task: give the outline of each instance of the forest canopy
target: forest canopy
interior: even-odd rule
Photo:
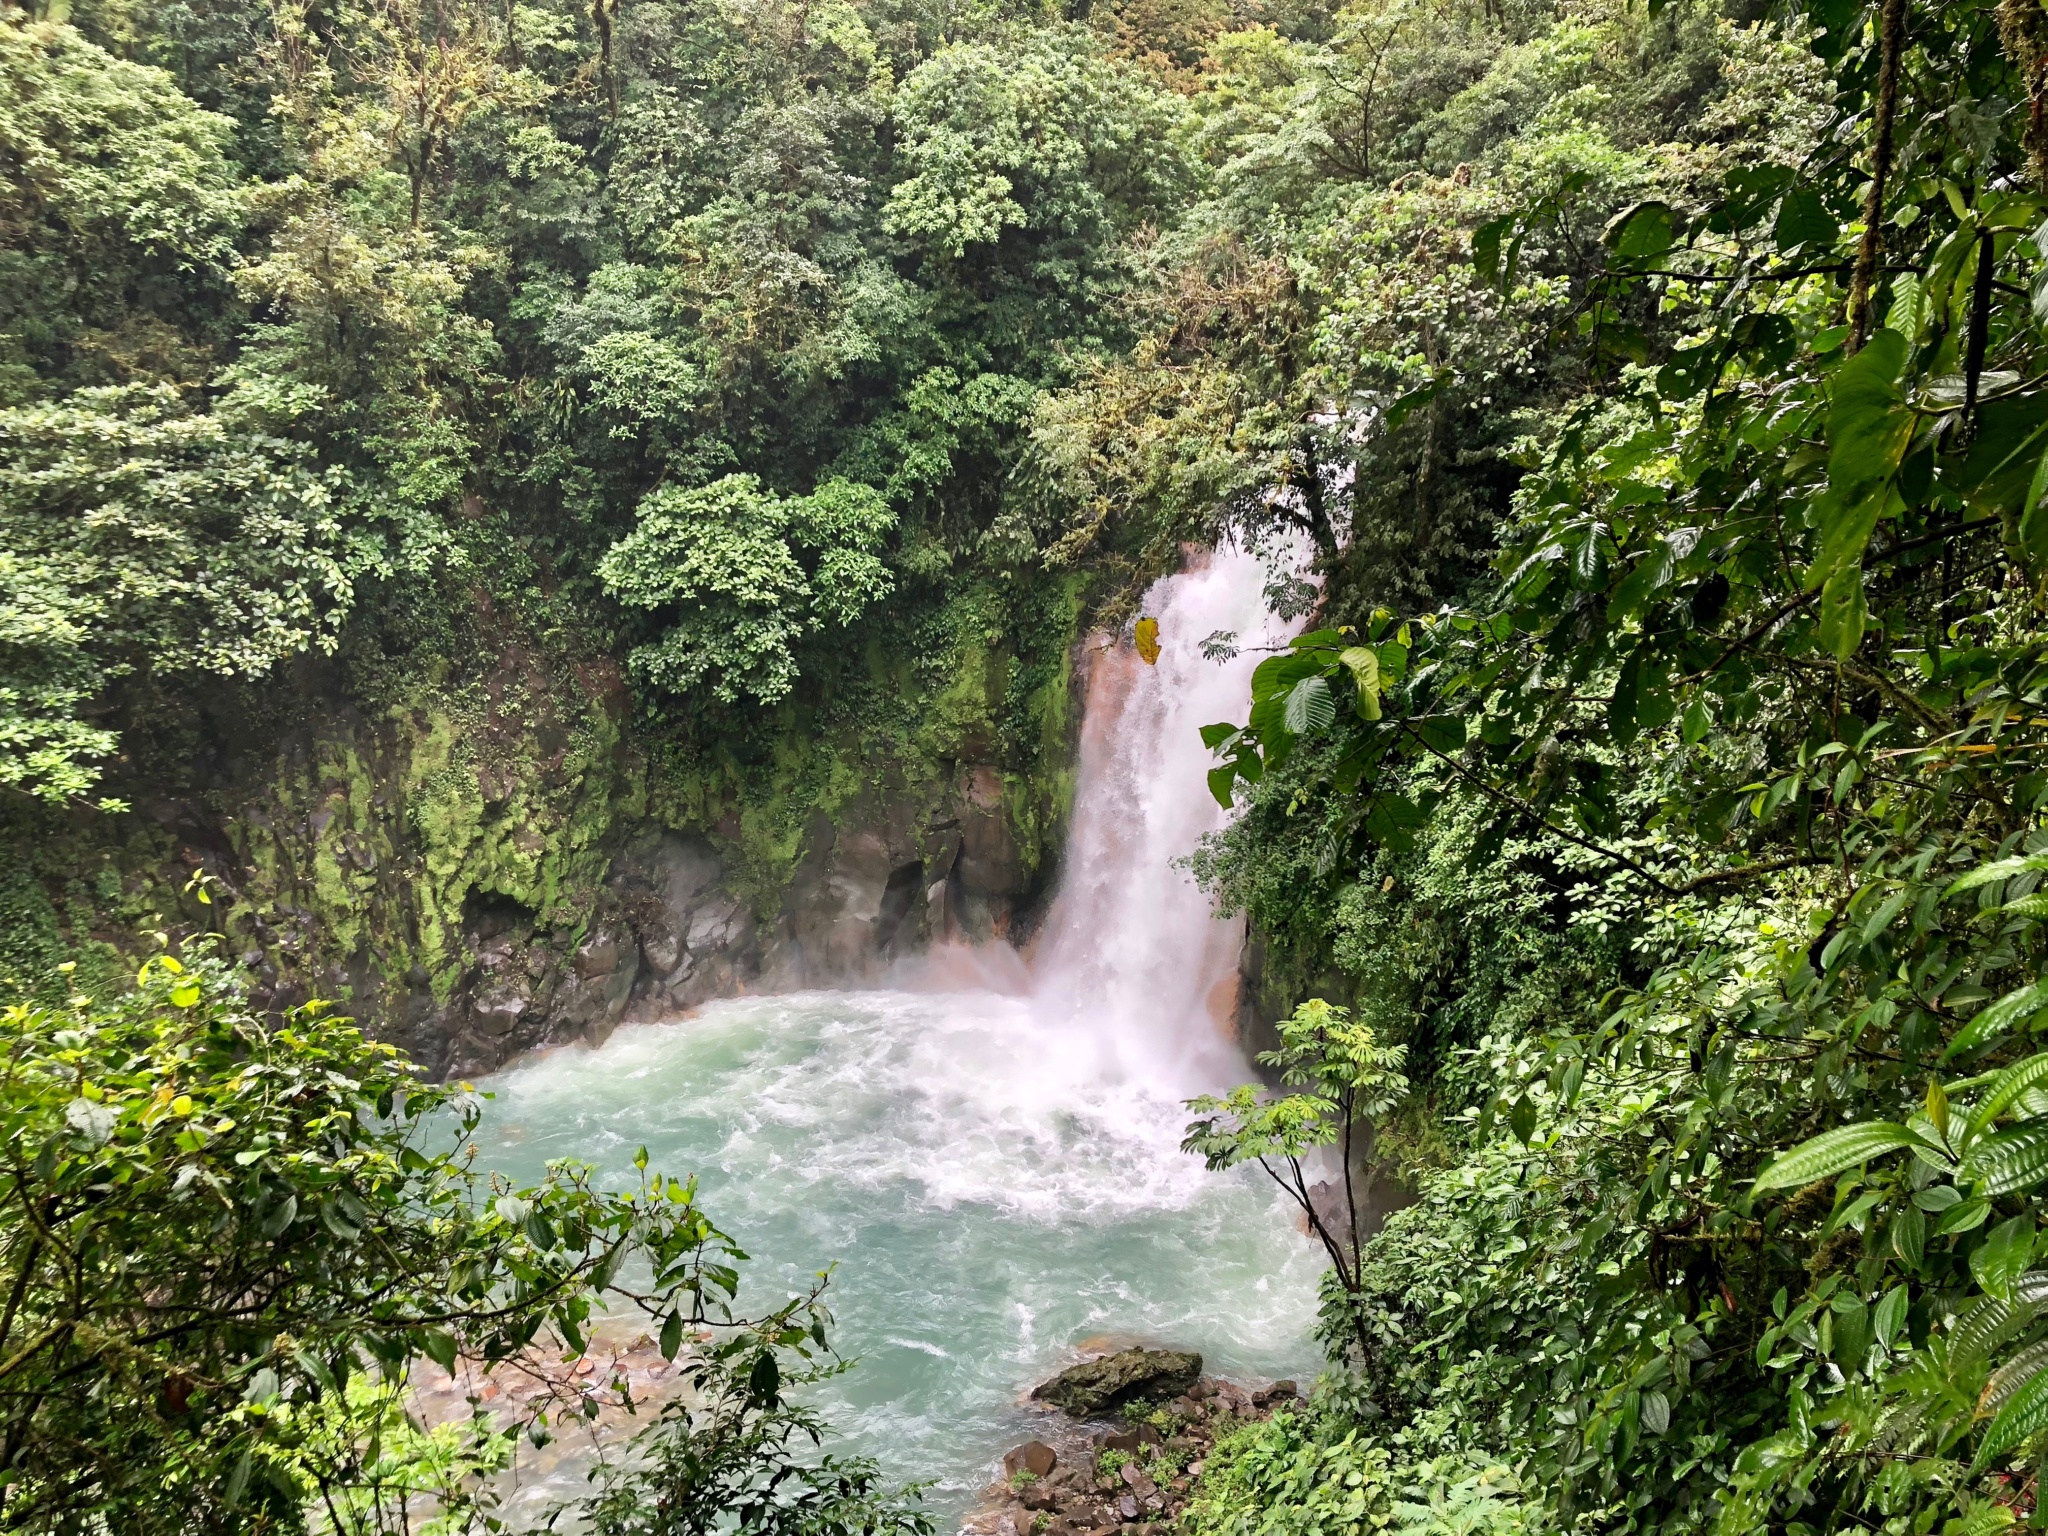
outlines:
[[[850,7],[373,5],[311,8],[213,5],[2,13],[0,455],[7,593],[0,782],[56,801],[89,795],[117,749],[118,678],[196,670],[259,678],[299,651],[331,651],[352,613],[370,630],[474,566],[467,525],[502,519],[554,583],[590,593],[650,690],[651,703],[706,681],[711,701],[776,701],[802,671],[806,640],[849,624],[904,576],[942,594],[955,561],[1014,567],[1035,551],[1043,514],[1008,488],[1038,399],[1119,342],[1132,236],[1171,220],[1196,179],[1183,99],[1076,25],[992,13],[955,36],[934,16]],[[691,557],[723,517],[741,543]]]

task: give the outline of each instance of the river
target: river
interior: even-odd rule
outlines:
[[[957,1516],[986,1482],[1002,1449],[1031,1433],[1034,1412],[1021,1397],[1092,1337],[1140,1338],[1200,1349],[1214,1372],[1246,1378],[1313,1375],[1316,1357],[1308,1335],[1320,1262],[1275,1190],[1256,1171],[1214,1176],[1179,1149],[1187,1096],[1243,1082],[1250,1071],[1231,1035],[1241,929],[1218,918],[1178,862],[1224,815],[1207,793],[1200,724],[1241,714],[1258,652],[1205,661],[1200,642],[1220,630],[1253,647],[1283,632],[1264,612],[1259,562],[1229,550],[1157,585],[1147,599],[1163,635],[1157,666],[1108,643],[1091,665],[1072,826],[1059,893],[1028,953],[944,949],[902,972],[892,988],[729,999],[672,1022],[621,1028],[601,1049],[559,1051],[480,1084],[494,1094],[478,1138],[485,1165],[528,1181],[552,1158],[580,1157],[624,1185],[641,1144],[659,1169],[699,1175],[706,1210],[752,1254],[740,1299],[779,1300],[829,1264],[837,1346],[859,1364],[817,1390],[847,1449],[877,1457],[891,1478],[936,1482],[929,1499],[940,1516]],[[576,1491],[567,1472],[519,1502]]]

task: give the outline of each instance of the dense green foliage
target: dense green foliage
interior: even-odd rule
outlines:
[[[881,1493],[867,1464],[796,1465],[786,1443],[816,1427],[783,1393],[815,1371],[826,1333],[816,1291],[753,1321],[733,1314],[741,1254],[696,1205],[694,1187],[645,1170],[637,1190],[600,1191],[589,1168],[558,1163],[539,1186],[515,1189],[471,1167],[479,1101],[466,1087],[429,1084],[402,1056],[316,1006],[272,1028],[248,1013],[235,972],[211,958],[159,954],[123,994],[6,1011],[5,1165],[0,1197],[0,1527],[40,1531],[330,1530],[339,1533],[411,1529],[421,1495],[444,1531],[491,1520],[498,1472],[555,1426],[593,1418],[624,1384],[587,1394],[558,1362],[584,1354],[595,1316],[641,1313],[695,1390],[663,1411],[644,1437],[651,1455],[630,1460],[583,1512],[605,1531],[708,1529],[705,1516],[653,1525],[626,1518],[629,1507],[757,1508],[752,1526],[769,1531],[928,1531],[916,1511]],[[431,1364],[534,1377],[544,1387],[508,1414],[471,1398],[471,1414],[426,1431],[407,1412],[410,1373]]]
[[[1391,1130],[1421,1197],[1366,1248],[1361,1284],[1328,1292],[1339,1365],[1310,1440],[1379,1447],[1395,1492],[1445,1457],[1508,1468],[1518,1493],[1474,1528],[1984,1530],[2033,1517],[2048,1380],[2041,1330],[2042,954],[2040,721],[2044,488],[2042,22],[2036,8],[1896,4],[1828,7],[1744,33],[1673,7],[1574,38],[1575,19],[1540,27],[1447,102],[1426,69],[1387,77],[1389,183],[1295,248],[1341,261],[1307,353],[1332,371],[1374,358],[1329,428],[1347,443],[1349,536],[1326,546],[1323,625],[1259,667],[1248,722],[1211,728],[1217,794],[1249,808],[1203,860],[1213,885],[1291,945],[1296,978],[1348,976],[1373,1027],[1412,1047],[1418,1102]],[[1459,493],[1490,514],[1491,568],[1446,561],[1410,532],[1455,528]],[[1561,67],[1576,47],[1580,69],[1628,60],[1635,86],[1554,96],[1516,64]],[[1721,143],[1640,152],[1663,112],[1687,91]],[[1518,124],[1442,184],[1434,155],[1490,110]],[[1352,243],[1366,210],[1416,220],[1391,263]],[[1428,257],[1439,274],[1397,310],[1367,298]],[[1411,22],[1390,6],[1371,22],[1374,63]],[[1366,347],[1400,320],[1423,328],[1414,346]],[[1435,518],[1409,524],[1398,503],[1434,495]],[[1284,1450],[1275,1428],[1244,1455]]]
[[[183,672],[261,679],[298,651],[341,649],[356,674],[378,653],[468,659],[432,612],[518,591],[557,650],[630,656],[651,727],[690,746],[738,736],[814,668],[813,708],[849,685],[846,638],[884,593],[894,597],[883,662],[943,668],[972,646],[1029,649],[1049,582],[1032,558],[1054,513],[1024,480],[1012,480],[1037,400],[1128,334],[1112,301],[1128,284],[1127,238],[1171,217],[1193,179],[1182,101],[1079,27],[999,13],[956,19],[941,8],[763,3],[295,6],[211,0],[196,6],[81,6],[60,19],[0,11],[0,288],[0,563],[8,617],[0,642],[0,784],[58,803],[90,795],[113,768],[128,718]],[[357,691],[390,690],[387,659]]]
[[[604,883],[621,848],[668,830],[713,843],[730,891],[770,925],[821,824],[881,802],[909,824],[946,820],[973,774],[995,774],[1019,889],[1042,882],[1065,810],[1075,718],[1070,650],[1092,608],[1139,588],[1177,553],[1138,532],[1083,568],[1052,570],[1036,557],[1065,516],[1027,460],[1041,403],[1130,339],[1131,244],[1173,219],[1197,177],[1183,100],[1096,29],[1004,7],[643,0],[302,5],[259,0],[0,8],[0,996],[46,982],[55,961],[132,973],[136,930],[210,922],[283,1000],[336,997],[378,1029],[444,1009],[470,985],[477,910],[518,909],[551,977],[618,901]],[[207,914],[178,895],[197,857],[236,898]]]
[[[612,595],[632,606],[653,609],[678,601],[694,605],[672,631],[630,654],[632,669],[654,687],[684,695],[711,679],[711,693],[729,703],[745,691],[766,704],[788,693],[795,676],[793,645],[828,621],[844,625],[890,591],[891,576],[872,550],[895,522],[886,504],[872,488],[841,480],[830,481],[811,496],[786,502],[765,494],[755,477],[734,475],[692,491],[664,487],[643,501],[638,527],[601,560],[598,571]],[[816,553],[816,570],[808,573],[793,546]]]
[[[1220,1164],[1266,1158],[1307,1196],[1311,1154],[1353,1136],[1352,1109],[1379,1111],[1370,1158],[1418,1194],[1368,1245],[1329,1230],[1331,1374],[1313,1412],[1247,1431],[1204,1475],[1199,1529],[1988,1530],[2035,1513],[2048,1401],[2048,1263],[2037,1265],[2045,1152],[2042,663],[2048,644],[2048,16],[2034,0],[1737,7],[1615,0],[1012,8],[714,0],[301,7],[226,0],[132,10],[101,0],[56,19],[0,10],[0,792],[63,803],[97,795],[160,692],[330,649],[380,708],[422,652],[458,653],[470,614],[510,610],[563,654],[619,660],[665,762],[737,743],[790,780],[815,771],[790,736],[800,708],[876,720],[949,761],[1055,726],[1041,700],[1087,589],[1107,604],[1194,539],[1308,547],[1321,588],[1276,573],[1274,602],[1317,627],[1259,668],[1248,719],[1211,728],[1217,794],[1243,811],[1197,862],[1220,899],[1259,928],[1299,1095],[1208,1104],[1196,1147]],[[712,1468],[734,1500],[801,1424],[673,1424],[657,1464]],[[251,1442],[226,1409],[193,1439],[203,1467]],[[239,1383],[268,1346],[240,1340],[190,1370]],[[801,1485],[796,1511],[873,1492],[853,1471]],[[612,1529],[672,1518],[615,1489]],[[749,835],[787,859],[801,838],[781,824]]]

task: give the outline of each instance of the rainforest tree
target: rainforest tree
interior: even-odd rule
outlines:
[[[634,655],[650,722],[744,731],[749,709],[787,696],[828,630],[850,626],[886,592],[926,624],[955,602],[1030,606],[1013,577],[1034,564],[1047,510],[1010,486],[1036,401],[1127,334],[1112,301],[1129,283],[1129,240],[1172,219],[1196,179],[1183,98],[1115,55],[1088,27],[994,13],[957,24],[914,7],[740,3],[514,6],[383,3],[317,8],[212,0],[200,7],[74,8],[65,19],[0,8],[0,272],[0,448],[10,620],[0,648],[0,783],[61,803],[90,796],[120,752],[122,716],[149,690],[195,672],[265,678],[300,652],[356,649],[422,606],[537,569],[602,642]]]

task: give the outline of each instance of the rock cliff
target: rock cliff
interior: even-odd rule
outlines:
[[[441,1075],[474,1076],[533,1048],[602,1036],[623,1019],[662,1017],[720,995],[873,979],[938,937],[977,939],[1021,930],[1045,893],[1072,786],[1071,647],[1077,602],[1055,616],[1054,645],[1028,667],[994,647],[963,659],[935,695],[876,689],[887,708],[785,713],[738,746],[713,734],[697,745],[639,722],[617,666],[499,633],[470,666],[411,664],[389,685],[310,663],[259,688],[130,703],[124,813],[0,805],[0,981],[19,994],[71,958],[74,985],[117,986],[152,931],[211,929],[249,966],[257,1002],[278,1011],[316,996],[334,1001]]]

